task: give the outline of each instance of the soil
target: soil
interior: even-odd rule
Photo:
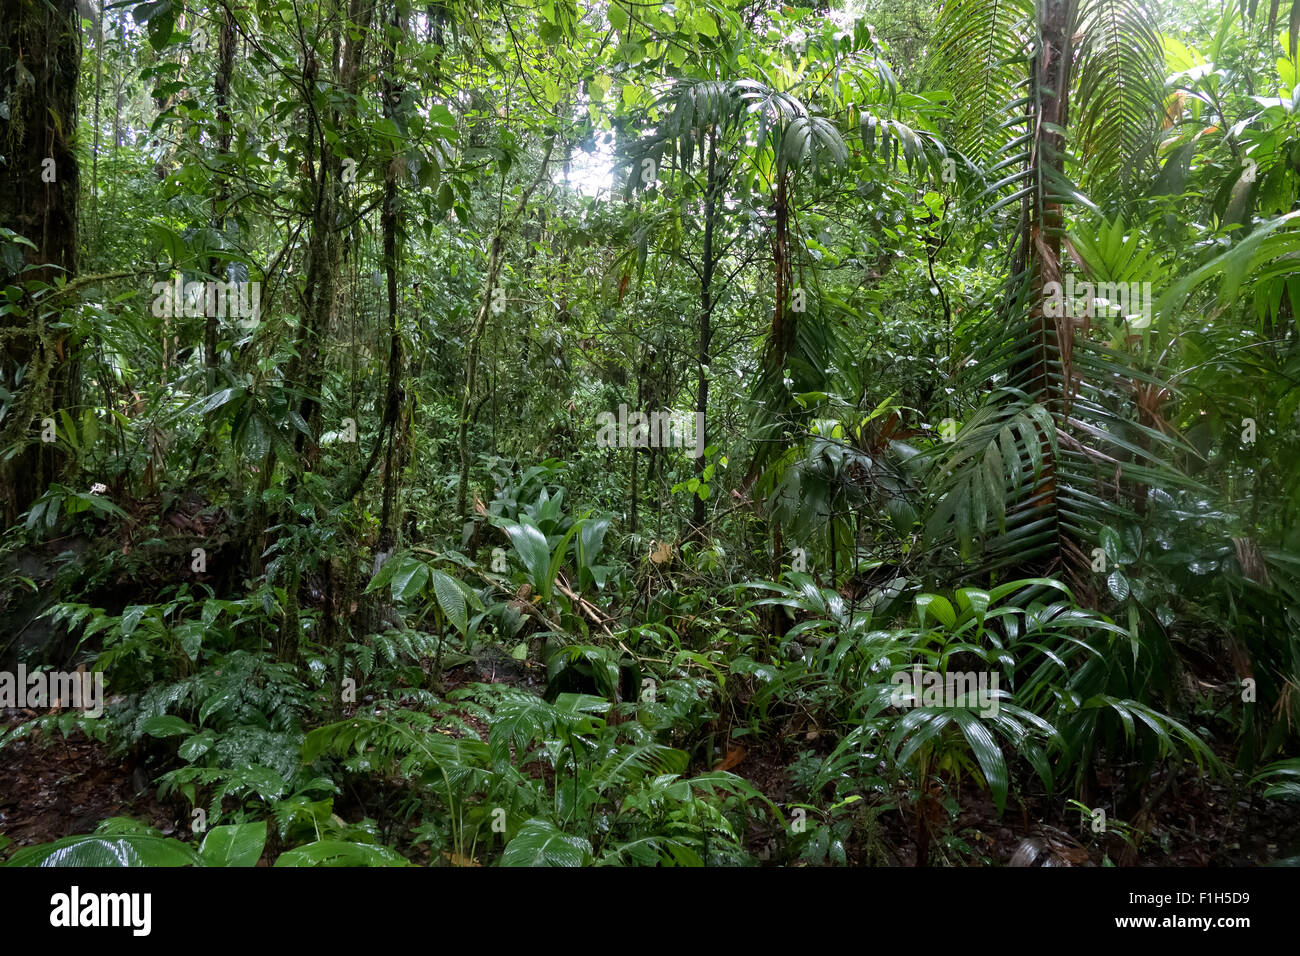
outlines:
[[[1240,797],[1230,784],[1200,776],[1190,767],[1171,780],[1160,780],[1162,796],[1146,813],[1125,823],[1140,826],[1130,845],[1111,829],[1104,835],[1093,834],[1065,798],[1027,788],[999,815],[988,794],[969,783],[960,791],[958,816],[936,828],[956,839],[944,843],[937,834],[931,844],[929,863],[962,865],[1097,866],[1101,865],[1207,867],[1268,865],[1300,857],[1300,803]],[[1,856],[19,847],[91,832],[108,817],[123,816],[148,823],[170,837],[188,834],[186,806],[159,801],[133,757],[111,758],[108,747],[77,732],[68,738],[34,735],[14,741],[0,750],[0,833],[14,842]],[[746,738],[734,744],[718,766],[746,779],[776,804],[801,801],[788,772],[795,755],[810,746],[805,733],[790,737]],[[846,844],[848,863],[916,866],[915,815],[890,809],[880,815],[873,833],[855,827]],[[762,859],[779,862],[777,825],[771,820],[754,824],[745,835],[750,850]],[[445,691],[485,676],[498,682],[532,684],[531,676],[509,670],[481,676],[471,668],[445,675]],[[0,713],[0,732],[38,716],[36,712],[10,710]],[[483,740],[489,728],[467,713],[463,717]],[[948,814],[938,809],[941,824]]]
[[[58,734],[43,739],[37,734],[11,742],[0,751],[0,833],[15,842],[11,849],[51,841],[70,835],[91,833],[106,818],[121,816],[145,822],[171,837],[189,833],[186,808],[158,801],[152,788],[136,791],[140,777],[131,758],[112,759],[106,746],[77,731],[67,739]],[[0,721],[0,734],[36,715],[28,710]]]

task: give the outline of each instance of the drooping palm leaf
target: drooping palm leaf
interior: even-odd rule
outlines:
[[[1108,181],[1122,187],[1152,168],[1163,94],[1162,74],[1163,54],[1154,7],[1144,0],[1081,0],[1078,13],[1078,31],[1082,39],[1078,53],[1077,86],[1071,107],[1077,111],[1076,138],[1079,150],[1084,156],[1084,185],[1097,194]]]

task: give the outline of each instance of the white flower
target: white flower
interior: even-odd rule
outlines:
[[[101,494],[107,491],[106,485],[102,483],[94,483],[90,489],[90,494],[95,495]]]

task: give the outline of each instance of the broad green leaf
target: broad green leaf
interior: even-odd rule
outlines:
[[[427,565],[413,557],[408,556],[402,559],[402,564],[394,570],[391,580],[391,592],[395,601],[406,602],[414,600],[422,591],[429,579],[430,571]]]
[[[452,578],[443,572],[435,570],[431,572],[433,587],[436,599],[443,613],[462,635],[468,634],[468,622],[465,596]]]
[[[1114,529],[1108,526],[1104,526],[1100,529],[1099,536],[1100,544],[1109,562],[1116,564],[1120,563],[1123,552],[1123,544],[1120,534]]]
[[[412,865],[395,850],[383,846],[335,840],[321,840],[288,851],[280,855],[275,862],[274,867],[402,867]]]
[[[141,726],[141,730],[147,735],[160,738],[194,733],[194,727],[180,717],[172,715],[156,715],[145,720]]]
[[[64,838],[53,842],[25,848],[15,853],[5,865],[13,867],[37,866],[43,867],[176,867],[196,864],[200,859],[192,848],[176,840],[146,835],[101,836],[97,835],[79,835]]]
[[[545,593],[544,585],[546,581],[550,557],[550,551],[544,534],[525,517],[522,522],[507,525],[505,529],[511,541],[512,546],[528,573],[535,590],[539,593]]]
[[[505,848],[501,862],[503,866],[518,867],[524,866],[579,867],[589,862],[592,850],[590,844],[584,838],[567,836],[548,820],[529,819]]]
[[[953,710],[953,717],[976,756],[994,799],[998,814],[1005,808],[1009,784],[1006,764],[1001,750],[985,722],[967,710]]]
[[[926,626],[926,618],[932,616],[950,630],[956,624],[956,614],[950,602],[945,598],[939,595],[925,593],[917,596],[915,600],[919,622],[922,627]]]
[[[224,867],[254,867],[259,860],[267,839],[267,821],[217,826],[209,830],[202,843],[199,853],[204,865]]]

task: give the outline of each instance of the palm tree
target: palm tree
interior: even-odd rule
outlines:
[[[721,290],[715,286],[721,246],[717,235],[732,174],[742,165],[766,191],[770,201],[767,234],[772,260],[773,303],[759,377],[754,388],[755,408],[754,453],[747,481],[753,481],[783,453],[779,439],[793,412],[786,374],[791,371],[798,392],[826,389],[837,348],[834,330],[817,299],[807,289],[796,299],[797,196],[807,183],[823,181],[850,161],[844,128],[858,130],[867,152],[878,150],[896,164],[901,157],[910,170],[937,167],[948,154],[938,139],[891,116],[896,83],[865,21],[856,22],[848,38],[829,27],[826,37],[812,37],[810,43],[825,42],[817,75],[806,75],[760,59],[757,51],[746,48],[746,68],[740,68],[737,49],[729,49],[705,67],[708,78],[682,78],[661,98],[653,109],[664,117],[642,149],[661,168],[664,155],[677,158],[683,173],[697,164],[704,168],[704,211],[698,335],[697,413],[707,413],[713,312]],[[704,522],[704,501],[695,499],[693,523],[697,530]],[[702,457],[696,461],[697,475],[706,467]],[[780,477],[772,473],[765,484],[773,485]]]
[[[937,461],[939,504],[928,522],[931,540],[956,542],[968,555],[980,542],[981,567],[989,572],[1032,563],[1051,571],[1063,565],[1086,594],[1090,592],[1087,548],[1110,518],[1140,510],[1141,484],[1186,481],[1169,463],[1178,440],[1130,412],[1145,375],[1129,355],[1081,336],[1070,313],[1049,308],[1051,284],[1063,281],[1063,243],[1081,263],[1078,250],[1066,240],[1066,206],[1096,207],[1082,189],[1122,211],[1132,183],[1153,168],[1163,100],[1162,48],[1154,7],[1142,0],[953,0],[943,7],[936,33],[944,38],[931,55],[931,72],[944,78],[959,105],[953,119],[959,145],[986,171],[986,215],[1019,208],[1007,257],[1007,280],[974,332],[978,379],[1000,386]],[[984,535],[989,521],[998,523],[998,535]],[[1105,491],[1104,471],[1119,492]]]

